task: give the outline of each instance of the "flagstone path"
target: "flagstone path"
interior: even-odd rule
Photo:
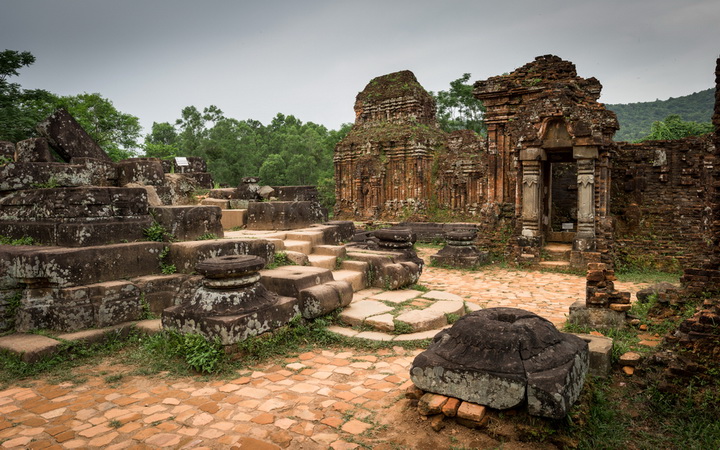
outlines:
[[[382,350],[320,349],[261,365],[227,380],[205,381],[201,378],[129,375],[132,369],[109,361],[96,366],[75,369],[74,377],[87,378],[85,382],[52,384],[49,379],[27,380],[0,392],[0,448],[58,449],[65,448],[148,449],[153,448],[328,449],[373,448],[377,449],[416,448],[418,442],[425,442],[438,448],[467,445],[477,446],[480,434],[455,430],[445,436],[418,422],[416,412],[403,410],[403,391],[410,384],[408,372],[413,359],[420,351],[395,346]],[[466,301],[483,307],[510,306],[531,310],[559,325],[563,322],[570,304],[584,297],[585,279],[576,275],[492,268],[474,272],[426,267],[419,283],[427,288],[455,293]],[[634,292],[646,285],[617,283],[617,288]],[[400,436],[396,430],[411,429]]]

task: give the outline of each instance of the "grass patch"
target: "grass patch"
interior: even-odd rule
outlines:
[[[664,282],[678,284],[679,280],[682,275],[682,272],[666,272],[657,270],[619,267],[615,272],[615,274],[619,281],[625,282],[654,284]]]
[[[274,269],[282,266],[293,265],[297,265],[289,259],[286,252],[282,251],[274,253],[273,261],[266,265],[266,269]]]

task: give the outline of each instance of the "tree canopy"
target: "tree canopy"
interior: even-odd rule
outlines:
[[[607,104],[606,107],[617,114],[620,128],[613,138],[617,141],[635,141],[643,138],[649,134],[653,123],[658,121],[662,121],[670,115],[679,115],[683,120],[704,123],[709,122],[713,113],[715,98],[715,90],[711,88],[685,96],[663,100],[625,104]]]
[[[438,121],[442,129],[447,132],[451,132],[456,130],[469,129],[483,135],[486,134],[486,128],[483,120],[485,109],[481,101],[475,98],[472,93],[472,86],[469,82],[471,75],[470,73],[465,73],[459,78],[450,82],[450,89],[446,91],[438,91],[437,94],[430,92],[436,100]]]
[[[641,139],[641,141],[652,140],[670,140],[681,139],[687,137],[700,135],[712,132],[714,129],[712,123],[701,123],[690,121],[685,121],[678,115],[670,115],[661,121],[657,121],[652,124],[650,134]]]
[[[17,83],[10,82],[9,78],[19,75],[19,70],[34,63],[36,58],[29,52],[20,52],[12,50],[0,51],[0,139],[15,142],[37,136],[35,126],[58,108],[65,108],[112,159],[117,160],[135,156],[134,150],[138,145],[141,128],[137,117],[118,111],[109,100],[97,93],[66,96],[58,96],[45,90],[25,90]]]

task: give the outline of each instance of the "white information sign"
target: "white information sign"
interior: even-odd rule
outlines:
[[[574,223],[562,223],[561,226],[563,230],[573,230],[574,228]]]
[[[175,162],[177,166],[189,166],[189,163],[186,157],[175,157]]]

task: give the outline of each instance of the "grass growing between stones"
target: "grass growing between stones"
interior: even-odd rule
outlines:
[[[103,343],[88,344],[67,341],[61,343],[59,351],[52,356],[33,363],[24,362],[19,356],[4,352],[0,352],[0,389],[4,389],[9,386],[23,380],[31,379],[40,375],[46,375],[50,377],[50,381],[80,383],[84,382],[85,378],[74,375],[72,369],[88,364],[92,364],[101,358],[114,355],[124,347],[138,339],[137,335],[132,333],[126,339],[116,333],[109,333]]]

